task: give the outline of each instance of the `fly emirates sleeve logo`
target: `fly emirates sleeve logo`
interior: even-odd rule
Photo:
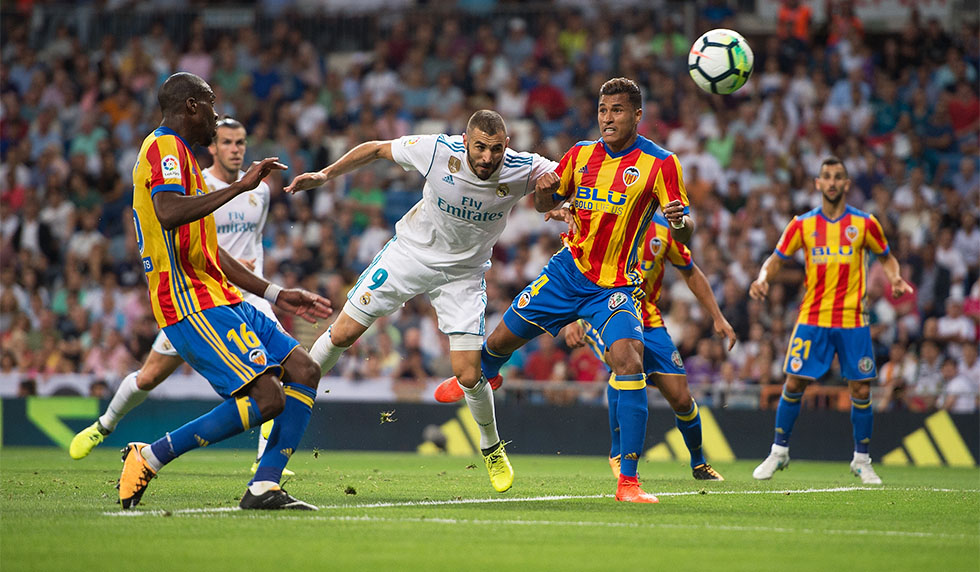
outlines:
[[[484,201],[479,200],[464,196],[460,198],[460,205],[454,205],[442,198],[438,198],[437,203],[438,209],[453,217],[474,222],[493,222],[502,219],[505,213],[502,211],[493,212],[483,211]]]

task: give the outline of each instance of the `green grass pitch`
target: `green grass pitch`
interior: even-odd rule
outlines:
[[[646,490],[659,495],[659,505],[618,504],[612,497],[615,483],[604,458],[557,456],[511,456],[517,475],[514,489],[501,495],[492,491],[481,459],[389,453],[297,452],[289,466],[299,474],[284,486],[297,497],[322,507],[318,512],[243,512],[235,508],[247,481],[252,451],[196,450],[170,465],[153,481],[137,510],[122,512],[117,505],[114,485],[121,468],[118,452],[102,447],[82,461],[72,461],[64,450],[5,448],[0,453],[0,568],[6,572],[25,570],[141,570],[370,570],[865,570],[980,570],[980,471],[973,469],[877,467],[886,485],[868,488],[850,474],[846,463],[795,461],[767,483],[751,479],[752,461],[715,465],[728,481],[709,484],[693,480],[685,463],[641,463],[640,472]]]

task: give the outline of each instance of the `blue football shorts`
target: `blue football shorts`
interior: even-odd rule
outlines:
[[[646,326],[643,337],[644,349],[643,361],[648,385],[654,385],[653,374],[686,375],[682,359],[670,337],[665,327],[650,328]],[[586,342],[596,355],[605,362],[604,358],[605,344],[595,328],[590,326],[585,328]]]
[[[877,375],[869,327],[845,328],[834,328],[797,324],[791,337],[783,368],[785,373],[807,378],[818,379],[828,371],[836,354],[838,356],[842,375],[846,380],[859,381],[874,379]]]
[[[164,328],[167,337],[180,356],[208,381],[220,396],[227,399],[263,373],[270,372],[282,378],[283,372],[282,363],[300,343],[281,330],[277,323],[248,303],[215,307],[189,315],[179,322]]]
[[[608,346],[620,339],[643,339],[640,303],[643,294],[639,287],[627,286],[610,288],[600,287],[584,276],[576,266],[567,247],[555,254],[538,277],[519,294],[505,313],[503,321],[512,332],[522,338],[531,339],[545,331],[555,337],[563,326],[581,317],[593,325]]]

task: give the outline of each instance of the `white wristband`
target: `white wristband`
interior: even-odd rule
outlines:
[[[283,289],[282,287],[270,282],[265,291],[262,297],[271,303],[271,304],[275,304],[279,294]]]
[[[670,221],[670,224],[672,228],[677,229],[681,229],[685,228],[685,224],[683,219],[679,222],[679,224],[674,221]]]

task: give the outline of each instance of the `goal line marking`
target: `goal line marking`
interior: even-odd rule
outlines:
[[[278,518],[304,518],[316,520],[358,520],[373,519],[378,520],[461,523],[483,524],[481,523],[561,525],[631,526],[673,528],[712,528],[720,530],[749,531],[753,530],[779,532],[814,532],[807,529],[794,529],[774,527],[733,527],[714,525],[695,526],[664,524],[651,525],[627,523],[581,523],[570,521],[534,521],[512,520],[491,521],[456,519],[420,518],[389,519],[378,517],[319,516],[289,517],[278,511],[253,511],[253,516],[274,516]],[[412,507],[425,507],[503,503],[561,501],[612,498],[612,494],[590,495],[553,495],[530,497],[516,497],[433,500],[324,505],[317,508],[328,511]],[[734,491],[687,491],[654,493],[659,497],[679,497],[701,495],[817,494],[862,491],[892,491],[974,493],[980,492],[976,490],[904,488],[900,489],[862,486],[769,490]],[[242,511],[237,507],[210,507],[169,510],[124,510],[102,512],[103,516],[116,517],[184,516],[208,516]],[[851,530],[847,531],[821,531],[830,534],[846,533],[891,536],[915,536],[943,538],[963,538],[965,535],[947,535],[936,533],[898,531]]]

